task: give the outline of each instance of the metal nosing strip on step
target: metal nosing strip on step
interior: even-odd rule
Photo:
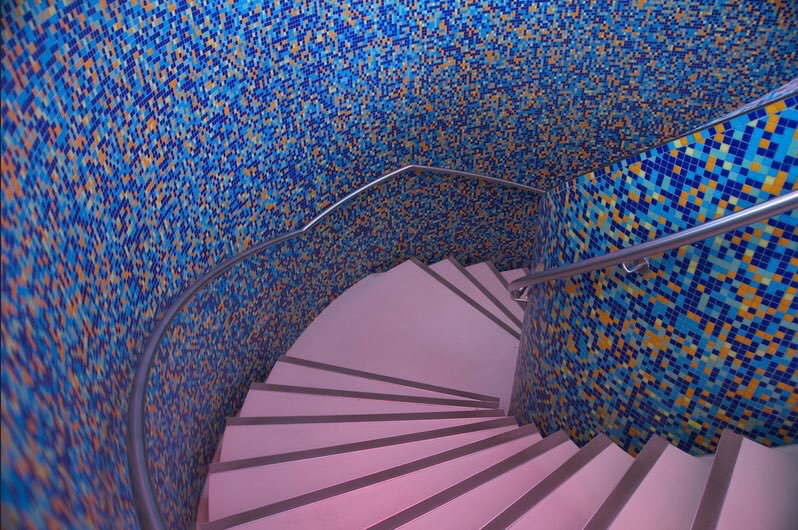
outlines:
[[[211,464],[209,471],[214,473],[291,461],[322,457],[351,452],[421,441],[467,433],[516,425],[515,418],[504,417],[492,420],[399,435],[330,446],[287,453],[236,460]]]
[[[731,480],[744,437],[726,428],[722,434],[709,475],[692,524],[692,530],[707,530],[716,528]]]
[[[510,334],[515,338],[520,340],[520,333],[511,326],[507,324],[487,310],[478,304],[465,294],[424,263],[415,258],[410,258],[410,261],[416,265],[436,280],[494,323]]]
[[[466,268],[455,259],[450,257],[448,258],[451,262],[471,283],[475,285],[480,292],[484,295],[507,317],[520,328],[522,326],[522,322],[503,304],[499,301],[491,291],[474,277]]]
[[[654,435],[649,440],[622,478],[585,526],[583,530],[604,530],[608,528],[621,512],[668,446],[669,442],[664,438]]]
[[[480,401],[414,396],[346,390],[320,388],[257,382],[250,386],[251,390],[269,391],[340,397],[376,400],[438,405],[468,407],[494,409],[499,407],[499,403],[491,401]]]
[[[536,427],[532,423],[513,430],[423,458],[325,488],[258,508],[205,523],[201,526],[201,530],[222,530],[293,509],[385,481],[458,458],[497,446],[538,432]]]
[[[338,423],[394,421],[407,421],[485,417],[505,417],[504,412],[500,409],[481,409],[475,410],[432,412],[384,413],[352,414],[305,416],[259,416],[245,417],[237,416],[228,418],[226,424],[228,426],[278,425],[283,424]]]
[[[585,446],[559,467],[484,526],[481,530],[496,530],[509,528],[526,513],[579,471],[603,451],[613,443],[606,435],[601,434],[595,437]]]
[[[434,510],[472,490],[477,488],[558,446],[570,440],[564,431],[558,431],[535,444],[432,496],[370,527],[369,530],[386,530],[398,528],[419,517]]]
[[[354,369],[296,357],[290,357],[286,355],[278,359],[277,362],[281,362],[338,373],[400,385],[418,389],[444,393],[453,395],[478,401],[492,401],[499,402],[499,398],[435,385],[364,371]]]

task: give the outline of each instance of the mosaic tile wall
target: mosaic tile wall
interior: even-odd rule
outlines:
[[[181,316],[158,356],[148,394],[147,418],[153,479],[163,506],[181,507],[166,514],[171,528],[190,526],[207,469],[224,426],[224,418],[238,412],[250,382],[264,379],[276,358],[285,353],[313,318],[345,289],[373,271],[383,271],[414,256],[431,263],[452,255],[468,264],[491,259],[502,269],[520,268],[532,249],[536,204],[533,194],[476,181],[419,174],[409,175],[374,190],[297,240],[288,242],[240,265],[201,294]]]
[[[798,443],[798,210],[711,239],[653,257],[650,272],[628,276],[618,267],[533,287],[523,331],[516,415],[524,422],[534,421],[546,433],[563,427],[577,441],[585,442],[601,431],[635,455],[654,432],[695,455],[714,451],[723,428],[730,428],[766,445]],[[698,224],[798,188],[798,92],[717,125],[581,177],[547,194],[541,201],[532,270],[541,270],[592,257]]]
[[[589,1],[569,2],[285,1],[278,4],[249,1],[13,2],[0,2],[2,110],[2,427],[2,526],[134,527],[123,442],[128,387],[137,356],[160,314],[181,289],[213,264],[255,242],[291,228],[338,197],[382,173],[412,162],[475,170],[544,187],[710,119],[798,75],[796,9],[791,3],[717,3],[697,9],[685,2],[652,1],[614,4],[601,12]],[[467,257],[487,254],[501,262],[492,231],[453,247]],[[251,367],[231,356],[232,390],[270,363]],[[163,494],[189,500],[196,480],[173,477]],[[233,390],[218,401],[233,404],[240,394]]]

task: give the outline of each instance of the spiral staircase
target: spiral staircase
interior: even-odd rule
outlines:
[[[230,418],[210,469],[198,511],[198,529],[316,529],[405,528],[424,529],[575,528],[656,529],[704,528],[793,529],[798,518],[798,446],[767,448],[726,430],[715,455],[697,457],[684,453],[656,435],[634,459],[602,433],[580,449],[564,431],[542,434],[532,423],[519,427],[509,411],[524,309],[508,294],[507,283],[526,274],[522,269],[500,272],[488,262],[464,267],[452,258],[428,266],[412,259],[384,273],[370,275],[351,287],[322,312],[274,367],[265,383],[253,383],[238,416]]]

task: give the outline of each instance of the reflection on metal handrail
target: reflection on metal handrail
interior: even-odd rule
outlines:
[[[170,324],[183,307],[203,288],[226,271],[251,256],[257,254],[274,245],[300,236],[334,211],[369,189],[407,172],[414,171],[477,179],[537,194],[544,194],[543,190],[511,181],[470,172],[420,165],[408,165],[385,175],[357,189],[321,212],[301,228],[278,236],[253,246],[219,263],[194,282],[178,296],[167,309],[150,337],[138,362],[131,387],[127,418],[127,439],[128,469],[136,510],[141,527],[146,530],[160,530],[166,528],[153,490],[147,461],[144,424],[144,409],[147,384],[158,346]]]
[[[705,223],[617,251],[564,266],[531,274],[510,283],[508,289],[515,300],[522,302],[528,301],[528,288],[537,284],[594,271],[619,264],[627,263],[710,238],[771,217],[798,208],[798,189],[761,203]]]

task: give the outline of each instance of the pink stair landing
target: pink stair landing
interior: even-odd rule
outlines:
[[[203,529],[460,529],[541,528],[563,529],[798,528],[798,450],[794,447],[768,449],[726,430],[716,456],[689,456],[655,435],[635,459],[600,434],[580,449],[562,431],[543,436],[533,424],[520,427],[507,415],[524,310],[507,292],[507,283],[525,274],[523,269],[500,272],[489,262],[464,267],[452,258],[428,266],[413,259],[384,273],[368,276],[345,292],[316,318],[282,359],[277,362],[266,382],[253,384],[238,416],[230,418],[209,474],[198,511],[197,526]]]

